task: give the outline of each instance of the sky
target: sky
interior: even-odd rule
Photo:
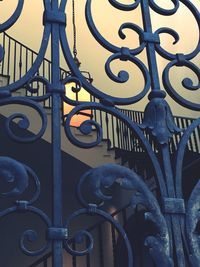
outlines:
[[[81,69],[89,71],[94,79],[94,86],[105,93],[121,97],[129,97],[141,91],[144,84],[140,71],[131,63],[118,61],[111,65],[115,73],[123,69],[127,70],[130,74],[130,78],[128,82],[124,84],[118,84],[110,80],[105,73],[104,68],[106,60],[111,54],[98,44],[89,31],[85,20],[84,11],[86,0],[76,0],[76,17],[78,57],[81,62]],[[107,0],[92,0],[92,11],[95,23],[101,34],[109,41],[114,44],[119,46],[136,47],[138,43],[138,36],[129,30],[126,31],[127,37],[125,40],[121,40],[118,35],[118,30],[121,24],[125,22],[134,22],[142,27],[140,7],[133,11],[125,12],[119,10],[111,6]],[[162,16],[152,12],[152,17],[153,29],[158,29],[159,27],[166,26],[174,29],[180,34],[180,41],[177,45],[172,45],[173,39],[165,34],[161,39],[161,43],[167,50],[177,53],[187,53],[193,50],[197,45],[199,38],[198,26],[190,12],[182,3],[177,14],[172,16]],[[43,4],[43,0],[25,0],[24,8],[21,16],[17,23],[7,32],[12,36],[34,50],[38,51],[42,37],[43,27],[42,22]],[[175,68],[170,74],[172,82],[178,92],[185,95],[187,99],[199,104],[200,98],[199,90],[190,92],[182,87],[181,82],[184,77],[192,77],[196,85],[198,81],[198,77],[194,76],[191,71],[186,68]],[[3,0],[0,4],[0,23],[4,22],[13,12],[17,4],[18,0]],[[180,106],[167,96],[167,100],[170,104],[175,115],[181,115],[185,114],[189,117],[199,116],[199,113],[188,110]],[[68,0],[67,11],[67,27],[66,31],[71,47],[72,45],[71,0]],[[139,110],[143,110],[147,102],[147,97],[141,101],[128,108]],[[156,3],[168,8],[172,7],[172,0],[155,0]],[[168,62],[158,56],[158,62],[160,73]],[[193,61],[200,68],[200,54]],[[200,0],[192,0],[192,2],[200,10]],[[138,56],[144,62],[146,62],[146,55],[145,52]],[[121,3],[130,3],[134,0],[121,0]],[[61,61],[62,67],[67,67],[62,57]],[[46,57],[50,57],[50,52],[49,50]]]

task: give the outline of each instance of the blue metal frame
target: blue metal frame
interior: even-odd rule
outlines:
[[[61,0],[60,5],[58,0],[44,0],[44,12],[43,19],[44,31],[39,53],[34,63],[27,73],[18,80],[0,89],[0,105],[19,104],[32,107],[37,111],[42,120],[42,126],[37,135],[26,138],[18,136],[12,131],[11,124],[16,118],[20,119],[19,127],[26,130],[29,126],[29,121],[26,115],[17,113],[7,119],[6,128],[8,135],[13,139],[19,142],[33,142],[44,134],[47,123],[47,118],[44,110],[38,102],[42,102],[48,99],[52,99],[52,144],[53,166],[53,218],[51,219],[41,210],[33,205],[40,193],[40,185],[39,180],[33,171],[27,166],[8,157],[0,157],[0,176],[10,182],[16,182],[16,187],[3,196],[20,196],[28,186],[29,175],[34,181],[36,188],[35,194],[31,200],[19,200],[12,207],[0,212],[1,218],[11,213],[21,211],[28,211],[36,214],[47,224],[47,240],[45,246],[35,251],[30,251],[25,245],[26,239],[34,241],[37,236],[36,231],[28,230],[22,234],[20,245],[23,252],[28,255],[41,255],[52,245],[54,267],[63,267],[63,247],[71,254],[80,256],[89,253],[93,247],[93,239],[90,233],[85,230],[78,232],[75,238],[79,243],[84,237],[88,240],[88,247],[82,251],[76,251],[70,245],[68,234],[70,226],[74,219],[82,214],[92,215],[97,214],[111,223],[117,230],[124,240],[127,250],[129,267],[134,266],[134,257],[130,243],[122,226],[107,213],[100,209],[103,202],[95,204],[87,203],[82,194],[82,184],[87,180],[91,187],[93,195],[102,202],[112,198],[102,193],[102,188],[106,188],[117,182],[123,188],[137,190],[131,200],[133,207],[143,203],[147,210],[145,215],[146,219],[154,223],[157,228],[157,236],[148,236],[144,244],[149,248],[149,252],[156,265],[170,267],[175,266],[182,267],[186,266],[185,251],[192,267],[200,267],[200,249],[199,236],[195,229],[199,223],[200,195],[200,183],[198,182],[194,188],[188,201],[184,200],[182,192],[182,174],[183,160],[186,144],[191,134],[200,123],[200,119],[196,119],[184,132],[177,150],[175,171],[172,166],[169,146],[170,138],[175,134],[183,130],[176,127],[170,107],[164,99],[167,93],[177,102],[183,106],[196,111],[200,111],[200,104],[190,102],[181,95],[179,95],[170,83],[169,72],[173,66],[186,66],[194,72],[199,80],[196,86],[189,78],[185,78],[182,83],[186,90],[198,90],[200,86],[200,70],[191,60],[200,52],[200,41],[194,51],[186,55],[180,54],[172,54],[165,50],[160,43],[160,34],[166,33],[171,35],[177,44],[179,37],[178,33],[169,28],[160,28],[156,32],[152,32],[150,9],[164,16],[170,16],[177,12],[181,3],[185,5],[193,15],[200,29],[200,13],[190,0],[172,0],[173,8],[168,11],[162,8],[152,0],[135,0],[133,4],[128,5],[120,3],[116,0],[108,0],[112,6],[123,11],[129,11],[141,7],[143,23],[143,29],[131,22],[124,23],[119,30],[120,38],[125,39],[124,29],[134,30],[139,36],[140,44],[138,48],[118,47],[108,42],[98,31],[93,20],[91,8],[92,0],[87,0],[85,14],[88,26],[95,39],[107,50],[112,53],[105,65],[105,70],[109,78],[118,83],[125,83],[128,79],[128,73],[122,69],[117,76],[113,73],[110,67],[111,62],[117,59],[124,61],[130,61],[138,67],[143,75],[145,82],[142,92],[129,98],[120,98],[103,93],[85,79],[75,63],[69,47],[66,31],[66,16],[65,11],[67,0]],[[90,144],[81,142],[74,137],[70,128],[70,120],[77,113],[88,109],[105,111],[120,119],[137,137],[149,158],[154,169],[160,197],[157,199],[138,175],[134,172],[122,166],[108,164],[89,171],[80,180],[78,187],[78,197],[84,208],[76,211],[63,221],[62,205],[61,140],[60,134],[62,113],[61,111],[62,101],[75,106],[66,119],[64,127],[67,136],[73,144],[86,149],[94,146],[101,142],[102,132],[100,125],[93,120],[86,120],[80,127],[81,133],[88,134],[95,126],[97,133],[97,140]],[[121,112],[115,105],[126,105],[138,102],[149,92],[149,102],[146,107],[143,123],[139,125]],[[78,86],[82,86],[93,96],[98,99],[100,103],[74,101],[65,96],[65,84],[71,81],[76,82]],[[52,57],[51,82],[40,76],[35,76],[45,54],[51,35],[51,51]],[[20,97],[12,96],[12,93],[25,86],[28,91],[36,90],[30,87],[33,80],[45,84],[46,91],[42,96]],[[12,26],[19,18],[23,8],[24,0],[19,0],[17,8],[9,20],[0,25],[0,32],[3,32]],[[60,64],[59,60],[60,50],[59,44],[72,74],[73,75],[62,80],[60,76]],[[163,72],[163,79],[164,91],[160,86],[156,57],[156,53],[169,61]],[[158,150],[161,156],[161,160],[157,157],[144,133],[144,129],[150,133],[157,144]],[[148,67],[136,57],[145,49],[147,53]],[[0,61],[4,59],[4,50],[0,45]]]

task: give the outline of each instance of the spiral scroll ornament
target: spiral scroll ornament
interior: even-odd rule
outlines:
[[[15,198],[14,203],[9,207],[0,211],[0,219],[14,213],[34,214],[45,226],[46,241],[37,249],[33,250],[32,245],[40,239],[39,231],[32,229],[25,229],[20,238],[20,247],[23,253],[29,256],[41,256],[52,247],[52,267],[63,267],[63,248],[74,257],[87,255],[92,252],[95,245],[95,239],[89,230],[82,229],[75,232],[71,231],[74,221],[82,216],[97,216],[110,224],[122,239],[127,253],[128,267],[133,267],[136,256],[124,228],[110,214],[103,210],[104,202],[112,200],[112,194],[107,193],[115,183],[124,190],[134,190],[130,202],[134,212],[139,205],[145,208],[144,220],[154,225],[156,232],[145,237],[143,244],[157,267],[183,267],[188,266],[199,267],[200,258],[199,235],[197,229],[199,225],[199,182],[196,183],[186,199],[183,190],[183,161],[191,135],[198,129],[200,123],[199,118],[195,120],[185,129],[176,122],[170,107],[165,98],[167,94],[177,103],[182,106],[196,111],[200,111],[200,105],[189,100],[184,96],[185,92],[198,92],[200,85],[200,72],[199,67],[193,60],[199,55],[200,49],[199,35],[197,43],[193,51],[184,54],[180,52],[174,53],[165,49],[160,38],[164,34],[172,37],[174,46],[180,42],[181,34],[175,30],[167,26],[154,29],[152,22],[152,14],[171,17],[176,15],[182,5],[190,12],[200,32],[200,14],[194,3],[188,0],[169,0],[171,7],[167,9],[155,0],[134,0],[127,2],[120,0],[107,0],[110,7],[122,13],[140,11],[142,17],[140,26],[131,21],[124,22],[119,26],[118,36],[122,41],[126,39],[126,31],[133,31],[140,44],[135,46],[133,41],[130,47],[116,45],[106,39],[96,26],[92,6],[95,0],[87,0],[85,6],[85,19],[89,30],[99,45],[110,53],[105,63],[105,72],[113,84],[126,84],[129,79],[130,72],[121,68],[117,74],[112,69],[112,62],[131,62],[130,66],[137,68],[142,75],[142,85],[139,92],[135,93],[135,88],[130,88],[133,93],[130,97],[110,95],[109,87],[106,93],[84,77],[70,49],[70,45],[67,28],[69,16],[66,16],[68,0],[43,0],[44,11],[42,20],[43,24],[43,34],[39,50],[30,67],[18,80],[14,80],[9,84],[0,88],[0,106],[8,106],[14,104],[28,107],[37,113],[41,121],[41,127],[35,135],[23,135],[29,131],[31,121],[25,112],[16,111],[5,119],[5,128],[8,136],[16,142],[25,143],[34,142],[44,136],[48,122],[46,109],[42,106],[49,100],[51,111],[49,113],[51,125],[52,165],[52,218],[35,205],[40,196],[40,180],[34,171],[27,165],[15,159],[5,156],[0,156],[0,178],[11,185],[11,189],[1,193],[2,198]],[[139,147],[138,154],[140,158],[145,155],[142,159],[144,165],[149,164],[153,170],[153,178],[157,187],[155,196],[148,187],[143,176],[139,176],[137,172],[115,164],[107,164],[90,170],[81,177],[77,187],[77,196],[82,207],[69,214],[63,224],[62,178],[61,127],[64,126],[65,133],[70,142],[76,146],[86,149],[92,148],[101,143],[104,137],[103,123],[98,123],[96,112],[104,112],[122,123],[122,140],[129,136],[138,140],[129,152],[132,162],[137,155],[133,149]],[[81,123],[78,130],[84,135],[96,133],[96,139],[88,143],[80,140],[73,133],[71,125],[73,117],[87,110],[91,110],[90,117]],[[144,118],[138,123],[135,118],[123,113],[119,106],[123,106],[138,103],[148,95],[149,102],[144,109]],[[197,82],[188,77],[184,77],[181,82],[183,87],[181,94],[171,81],[170,74],[175,67],[186,68],[193,73]],[[0,25],[0,33],[7,30],[17,22],[23,12],[24,0],[18,0],[16,9],[9,19]],[[70,99],[67,94],[67,86],[70,82],[76,85],[70,89],[77,95],[83,87],[96,101],[82,101]],[[51,38],[51,51],[50,74],[47,80],[39,71],[40,67],[44,67],[43,62]],[[60,66],[60,58],[61,52],[70,70],[65,72],[66,78],[62,73]],[[4,45],[0,45],[0,63],[3,64],[7,54]],[[158,56],[166,60],[166,65],[160,74],[158,63]],[[63,104],[73,106],[72,110],[65,117],[62,113]],[[30,179],[34,187],[33,193],[28,198],[24,197],[30,186]],[[89,202],[83,191],[86,183],[90,196],[95,201]],[[25,96],[15,96],[22,87],[25,92]],[[177,145],[173,147],[170,142],[177,138]],[[141,59],[144,54],[146,59]]]

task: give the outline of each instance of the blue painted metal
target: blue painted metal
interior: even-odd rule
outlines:
[[[149,252],[156,266],[173,267],[200,266],[200,255],[199,234],[196,230],[199,220],[200,201],[199,196],[199,181],[195,186],[188,201],[184,197],[182,191],[182,173],[183,159],[186,146],[191,134],[200,124],[200,119],[194,120],[187,130],[180,129],[175,123],[170,107],[164,99],[167,93],[182,106],[199,111],[200,106],[179,95],[170,83],[169,72],[173,66],[185,66],[192,70],[198,79],[198,84],[194,85],[192,80],[185,78],[182,83],[186,90],[198,90],[200,86],[200,70],[191,60],[200,52],[200,41],[194,51],[186,55],[170,53],[163,48],[160,42],[160,34],[166,33],[174,37],[175,43],[179,40],[178,33],[169,28],[161,28],[154,32],[152,31],[150,9],[164,16],[170,16],[176,13],[179,9],[180,4],[185,5],[193,15],[200,29],[200,14],[196,7],[188,0],[172,0],[173,8],[169,10],[165,10],[152,0],[137,0],[128,5],[120,3],[116,0],[108,0],[113,7],[125,12],[141,7],[143,23],[143,29],[133,23],[128,22],[123,24],[119,30],[120,38],[125,39],[124,29],[134,30],[139,36],[140,44],[138,48],[118,47],[108,42],[98,31],[93,20],[91,8],[92,0],[87,0],[85,11],[86,20],[89,28],[94,37],[104,48],[112,53],[105,65],[106,74],[115,82],[122,83],[127,81],[129,77],[128,73],[122,69],[117,76],[111,71],[110,63],[115,60],[130,61],[138,67],[143,75],[145,83],[143,90],[137,95],[127,98],[121,98],[102,93],[100,89],[94,87],[82,74],[74,60],[69,48],[68,40],[66,34],[66,24],[67,18],[65,12],[67,0],[48,0],[44,0],[44,14],[43,19],[44,31],[39,53],[32,66],[24,76],[5,87],[1,87],[0,94],[0,106],[13,103],[30,106],[36,110],[42,119],[42,126],[38,134],[30,138],[19,137],[12,131],[11,124],[16,118],[20,119],[18,126],[22,129],[28,129],[29,121],[26,115],[17,113],[9,117],[6,124],[7,133],[13,139],[19,142],[33,142],[42,136],[46,128],[47,120],[45,111],[38,103],[48,99],[52,100],[52,146],[53,200],[52,207],[53,215],[51,219],[41,210],[33,205],[40,193],[39,179],[29,167],[8,157],[0,157],[0,176],[8,182],[15,182],[15,186],[10,192],[4,193],[4,197],[14,196],[20,196],[28,185],[28,177],[32,177],[36,188],[34,196],[30,200],[20,199],[11,207],[0,212],[0,219],[14,212],[33,212],[47,225],[47,238],[44,246],[34,251],[28,249],[25,244],[27,240],[34,242],[37,238],[37,233],[32,230],[27,230],[21,235],[20,246],[25,254],[33,256],[42,255],[51,245],[53,253],[52,266],[57,267],[63,266],[63,248],[71,254],[77,256],[85,255],[93,249],[93,237],[88,231],[84,230],[78,232],[74,237],[75,243],[81,243],[86,239],[88,244],[84,250],[78,251],[71,245],[68,235],[73,220],[83,214],[90,216],[97,214],[112,224],[124,241],[127,251],[129,267],[134,266],[134,254],[127,236],[122,226],[107,213],[100,209],[104,201],[108,201],[112,198],[101,191],[105,188],[111,187],[116,182],[123,188],[136,190],[131,199],[131,204],[134,208],[140,204],[146,207],[145,219],[152,222],[156,226],[157,234],[146,238],[144,245],[149,248]],[[83,122],[80,128],[82,133],[89,134],[95,126],[97,133],[97,140],[89,144],[78,141],[71,133],[70,122],[73,116],[79,112],[90,109],[104,111],[116,117],[125,124],[139,141],[150,161],[155,173],[159,195],[157,199],[136,172],[130,170],[124,167],[110,164],[99,167],[88,172],[81,178],[77,188],[78,196],[83,208],[76,211],[63,221],[62,205],[61,140],[60,134],[62,113],[61,108],[62,102],[75,106],[66,119],[64,127],[67,136],[73,144],[86,149],[94,146],[101,142],[102,136],[101,126],[92,119]],[[149,102],[145,110],[143,124],[137,124],[116,107],[116,105],[127,105],[140,101],[149,91]],[[98,99],[100,103],[74,101],[65,96],[65,83],[75,81],[79,87],[83,86],[92,96]],[[50,81],[36,74],[43,61],[50,37],[52,60]],[[33,80],[43,83],[46,89],[43,95],[26,97],[16,97],[11,94],[26,85],[26,91],[33,92],[37,90],[31,87]],[[170,138],[180,131],[185,131],[178,145],[174,169],[171,161]],[[16,10],[9,20],[0,25],[0,32],[4,31],[13,25],[19,18],[23,8],[23,0],[19,0]],[[156,53],[170,61],[163,72],[163,88],[161,90],[156,57]],[[60,45],[66,61],[73,76],[62,79],[60,72]],[[100,201],[95,204],[87,203],[82,193],[82,186],[85,182],[90,184],[91,194]],[[148,131],[156,144],[160,157],[158,158],[143,130]],[[136,57],[146,48],[148,67]],[[3,60],[5,52],[0,45],[0,60]]]

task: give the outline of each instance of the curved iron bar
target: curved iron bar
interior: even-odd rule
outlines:
[[[41,76],[33,76],[35,77],[31,78],[25,86],[25,88],[28,92],[33,93],[38,93],[39,88],[34,88],[30,85],[34,82],[40,82],[45,85],[46,89],[46,94],[37,96],[32,96],[28,98],[30,99],[38,102],[42,102],[50,98],[51,94],[49,91],[50,86],[50,82],[45,78]]]
[[[40,131],[36,134],[28,137],[21,137],[16,135],[11,129],[11,123],[16,119],[20,119],[17,125],[23,130],[27,130],[29,126],[30,122],[26,115],[21,113],[15,113],[7,118],[6,121],[6,129],[9,136],[14,140],[20,142],[33,142],[42,137],[46,129],[47,125],[47,116],[43,108],[38,104],[34,101],[30,99],[27,99],[27,97],[4,97],[6,98],[0,99],[0,106],[2,106],[12,104],[19,104],[25,106],[30,107],[37,111],[41,119],[41,123],[42,123]],[[4,94],[3,90],[0,93]]]
[[[0,171],[1,177],[5,180],[10,183],[14,183],[16,185],[15,186],[11,191],[2,193],[1,192],[2,196],[11,197],[17,196],[21,194],[25,191],[28,186],[28,180],[30,176],[33,180],[35,185],[35,191],[33,197],[26,203],[31,204],[33,204],[38,198],[40,194],[40,184],[39,180],[37,176],[33,171],[32,169],[25,165],[20,163],[17,161],[8,157],[0,157]]]
[[[51,222],[48,216],[41,210],[40,209],[33,206],[29,206],[29,202],[20,200],[21,201],[16,201],[16,206],[11,207],[7,209],[2,212],[0,212],[0,219],[13,213],[20,212],[18,211],[28,212],[26,213],[30,212],[39,216],[46,225],[48,230],[49,227],[50,229],[51,223]],[[41,248],[37,250],[32,251],[32,250],[27,249],[24,243],[26,240],[27,238],[27,241],[32,242],[36,241],[38,237],[36,232],[32,230],[26,230],[22,235],[20,239],[20,248],[24,254],[28,255],[29,256],[39,256],[46,252],[50,246],[50,240],[47,240],[47,243]]]
[[[61,25],[60,28],[60,37],[61,45],[65,59],[69,67],[72,71],[72,75],[77,77],[80,81],[85,90],[87,91],[94,96],[99,99],[107,99],[114,104],[119,105],[126,105],[138,102],[140,100],[145,96],[149,89],[150,85],[150,78],[146,68],[143,64],[142,62],[137,59],[133,59],[130,52],[128,48],[122,48],[120,52],[119,51],[119,56],[124,60],[130,60],[130,61],[134,60],[135,63],[140,66],[140,70],[141,70],[145,80],[145,85],[143,91],[139,94],[135,96],[127,98],[119,98],[105,94],[96,88],[84,78],[80,71],[74,62],[72,54],[71,54],[66,35],[65,28],[65,27]],[[121,72],[124,73],[126,72]]]
[[[46,224],[48,228],[51,226],[51,222],[49,218],[43,211],[38,208],[31,206],[38,198],[40,193],[40,183],[38,178],[31,168],[11,158],[7,157],[0,157],[0,171],[1,177],[7,182],[11,183],[11,182],[15,184],[15,187],[11,191],[2,193],[2,196],[7,197],[19,197],[27,188],[29,184],[29,174],[34,181],[36,189],[33,197],[29,200],[16,200],[15,205],[0,212],[0,219],[13,213],[18,212],[30,212],[35,214],[40,217],[42,221]],[[36,256],[41,255],[49,248],[50,242],[49,240],[47,244],[38,250],[34,251],[27,249],[24,243],[26,239],[31,242],[35,241],[37,238],[36,232],[31,230],[26,230],[22,235],[20,241],[20,247],[23,252],[27,255],[32,256]]]
[[[127,249],[128,259],[128,267],[130,267],[134,266],[133,263],[133,259],[131,246],[129,241],[123,228],[119,223],[115,221],[111,215],[97,208],[96,205],[90,204],[89,204],[87,208],[83,209],[80,209],[71,214],[68,218],[66,223],[66,227],[69,228],[70,222],[77,217],[81,215],[87,214],[90,215],[98,215],[103,218],[105,219],[113,225],[119,233],[123,240]],[[64,245],[64,246],[67,251],[71,253],[70,254],[78,256],[82,256],[88,254],[93,248],[93,239],[91,235],[88,231],[80,231],[76,237],[75,236],[75,241],[83,242],[83,235],[85,235],[89,237],[90,243],[88,247],[83,251],[77,251],[72,249],[66,241]]]
[[[86,6],[85,9],[85,15],[87,23],[88,26],[92,34],[99,44],[101,44],[104,48],[113,53],[117,53],[120,52],[121,48],[114,45],[107,41],[99,32],[94,23],[92,15],[91,6],[92,0],[87,0]],[[121,25],[118,32],[119,36],[121,39],[125,39],[127,37],[126,36],[123,32],[124,29],[130,29],[134,31],[140,36],[142,35],[143,31],[138,25],[131,23],[125,23]],[[134,49],[130,49],[130,53],[133,55],[136,55],[140,53],[144,48],[146,43],[142,42],[139,47]]]
[[[76,114],[81,110],[93,109],[97,109],[108,112],[119,118],[122,121],[130,128],[141,142],[142,146],[144,146],[145,149],[154,168],[159,187],[161,191],[162,197],[166,196],[166,187],[165,185],[163,176],[158,160],[155,155],[150,145],[148,140],[147,140],[137,124],[132,121],[131,119],[126,116],[123,115],[117,108],[109,107],[109,105],[105,105],[98,103],[84,103],[80,105],[79,105],[72,110],[68,115],[66,119],[64,127],[65,127],[65,132],[70,141],[75,145],[80,147],[83,148],[87,148],[92,147],[98,144],[99,143],[101,134],[100,133],[96,141],[97,142],[89,143],[84,143],[76,139],[73,135],[69,126],[71,121],[72,117]],[[82,128],[81,125],[82,131],[83,133],[84,131],[84,126],[86,127],[85,134],[89,134],[92,129],[91,124],[87,125],[87,122],[88,121],[84,122]],[[100,125],[96,126],[98,127],[97,131],[100,131]]]
[[[200,182],[199,180],[192,192],[190,198],[188,202],[186,214],[186,229],[187,239],[189,247],[190,253],[190,262],[192,266],[196,266],[198,267],[200,263],[200,254],[199,231],[197,231],[198,224],[200,220],[199,212],[200,208]]]
[[[195,267],[199,266],[199,249],[198,236],[195,232],[199,219],[199,183],[195,186],[185,210],[185,202],[182,198],[180,170],[186,143],[190,134],[199,123],[199,119],[193,123],[184,134],[178,149],[176,168],[176,181],[174,181],[174,175],[170,158],[169,143],[172,136],[180,131],[173,121],[171,110],[164,99],[166,94],[160,89],[160,85],[156,57],[156,53],[171,61],[165,68],[163,74],[163,83],[166,90],[171,97],[181,105],[199,111],[199,104],[192,103],[180,96],[172,86],[169,79],[169,72],[173,66],[185,66],[192,70],[199,80],[200,74],[199,68],[191,61],[200,51],[200,41],[192,52],[186,55],[180,54],[174,55],[163,49],[160,43],[159,35],[163,33],[169,34],[175,39],[174,44],[179,41],[179,34],[172,29],[165,27],[158,29],[154,34],[152,30],[150,9],[161,15],[169,16],[175,14],[182,3],[191,11],[200,29],[200,16],[198,10],[189,0],[170,0],[174,5],[172,9],[167,10],[161,7],[153,0],[137,0],[130,4],[123,4],[115,0],[108,0],[112,6],[123,11],[130,11],[141,6],[144,30],[133,23],[127,22],[121,25],[118,33],[120,38],[125,39],[124,29],[131,29],[139,35],[140,46],[136,48],[118,47],[105,40],[96,27],[93,20],[91,9],[91,0],[87,0],[85,14],[89,29],[96,39],[104,48],[112,53],[105,66],[108,77],[117,82],[126,82],[128,78],[128,73],[124,71],[119,72],[118,77],[113,74],[110,68],[110,64],[113,60],[132,61],[141,71],[145,81],[144,89],[138,95],[127,98],[119,98],[103,93],[88,82],[82,75],[74,61],[69,47],[66,32],[66,20],[65,11],[67,0],[61,0],[60,4],[55,0],[44,0],[44,32],[39,53],[33,65],[27,73],[19,80],[10,85],[0,88],[0,105],[15,104],[27,105],[37,110],[42,120],[42,127],[38,134],[34,137],[24,139],[15,135],[10,128],[10,123],[16,118],[20,119],[19,126],[24,129],[28,129],[29,121],[25,115],[17,113],[8,118],[6,126],[9,135],[18,142],[34,141],[43,135],[46,128],[47,119],[42,108],[36,102],[43,101],[51,97],[53,101],[52,108],[53,144],[54,206],[53,223],[45,213],[36,207],[30,206],[39,196],[39,181],[30,168],[5,157],[0,159],[1,174],[8,182],[16,180],[17,186],[10,192],[4,194],[8,196],[20,195],[28,186],[28,173],[33,179],[37,189],[31,201],[18,200],[13,207],[0,212],[0,218],[20,210],[32,212],[39,216],[47,226],[47,244],[43,247],[36,251],[30,251],[25,245],[26,238],[33,242],[37,237],[35,231],[29,230],[22,234],[20,245],[24,253],[28,255],[41,255],[52,243],[54,252],[53,263],[55,267],[62,267],[62,247],[65,243],[65,248],[73,255],[84,255],[92,250],[92,236],[86,231],[81,231],[75,237],[75,241],[81,242],[87,236],[90,245],[82,252],[71,249],[67,233],[69,225],[74,218],[82,214],[96,214],[103,217],[115,226],[124,239],[129,257],[129,267],[133,266],[131,247],[123,229],[110,215],[101,210],[94,204],[87,204],[81,194],[81,186],[85,179],[89,178],[95,196],[101,200],[108,200],[111,196],[107,196],[101,191],[102,187],[110,187],[114,182],[118,182],[122,188],[129,189],[135,188],[138,192],[132,199],[132,205],[143,204],[149,211],[145,216],[156,225],[158,230],[158,236],[153,236],[146,239],[146,245],[150,247],[150,253],[157,266],[171,267],[174,263],[173,244],[181,243],[176,252],[178,266],[183,267],[185,262],[182,238],[185,233],[184,224],[186,225],[186,235],[188,239],[191,265]],[[83,134],[89,134],[94,125],[97,130],[97,140],[90,144],[85,144],[75,139],[70,130],[70,119],[81,110],[91,109],[105,111],[117,117],[129,127],[140,141],[146,152],[154,169],[161,196],[162,204],[158,202],[143,181],[139,178],[137,174],[123,167],[116,165],[106,165],[93,170],[82,177],[78,189],[78,196],[85,208],[74,212],[68,219],[64,228],[62,223],[61,182],[61,159],[60,134],[61,100],[75,106],[68,116],[65,123],[65,132],[72,143],[84,148],[92,147],[101,141],[102,135],[99,124],[91,120],[86,121],[79,127]],[[145,118],[141,125],[136,124],[117,109],[114,105],[126,105],[138,102],[146,95],[150,87],[152,91],[149,95],[150,101],[145,110]],[[72,80],[100,100],[100,103],[88,103],[70,100],[65,94],[64,84]],[[50,82],[41,77],[34,77],[45,55],[50,35],[52,39],[52,81]],[[31,82],[42,82],[46,87],[46,94],[38,97],[11,97],[11,93],[26,85],[26,91],[35,92],[36,88],[31,88]],[[72,73],[73,78],[67,78],[62,81],[59,72],[59,42],[60,42],[65,59]],[[9,20],[0,26],[0,32],[14,24],[20,16],[23,6],[23,0],[19,0],[16,10]],[[158,149],[162,156],[162,160],[158,159],[149,142],[140,128],[149,130],[150,134],[154,137],[158,145]],[[200,82],[196,85],[187,77],[182,83],[185,88],[192,91],[199,89]],[[136,56],[145,49],[147,54],[149,70]],[[0,50],[0,60],[3,60],[4,52],[1,45]],[[4,169],[10,164],[10,177]]]
[[[163,73],[163,83],[166,90],[171,97],[177,102],[181,105],[187,108],[198,111],[200,110],[200,104],[196,103],[194,103],[186,99],[176,92],[176,91],[172,86],[170,81],[169,76],[170,69],[174,66],[185,66],[192,70],[196,75],[198,79],[198,83],[196,86],[194,85],[192,80],[188,78],[185,78],[182,82],[182,84],[186,89],[191,90],[191,91],[200,89],[200,70],[196,65],[191,62],[188,61],[183,58],[181,62],[181,64],[179,59],[171,61],[166,67]]]
[[[13,25],[14,25],[16,21],[17,21],[20,16],[23,9],[24,1],[25,0],[18,0],[18,3],[16,8],[14,12],[10,18],[6,21],[4,23],[0,24],[0,33],[7,30],[8,29]]]
[[[108,0],[112,6],[113,5],[115,8],[125,11],[129,11],[133,10],[138,7],[138,6],[140,2],[140,0],[134,0],[134,3],[132,4],[123,4],[119,2],[116,0]]]
[[[163,216],[160,210],[159,204],[153,194],[139,176],[133,171],[125,167],[119,165],[113,164],[106,164],[99,167],[93,169],[85,173],[81,178],[78,184],[77,189],[77,194],[80,202],[84,206],[90,210],[91,209],[92,214],[98,214],[98,207],[102,205],[102,203],[97,205],[95,204],[87,204],[87,201],[83,197],[81,188],[84,182],[87,182],[90,186],[92,193],[97,199],[105,201],[109,200],[113,197],[106,195],[102,191],[102,189],[111,187],[115,182],[119,183],[120,187],[129,190],[135,189],[137,191],[133,195],[131,201],[132,206],[135,207],[140,204],[144,205],[148,212],[147,211],[145,215],[145,219],[151,221],[155,224],[159,234],[155,237],[151,236],[146,238],[145,243],[150,248],[150,253],[156,264],[158,267],[162,264],[167,267],[173,266],[172,260],[170,259],[169,240],[167,225]],[[162,256],[162,259],[160,259],[157,253],[159,251]],[[81,213],[85,213],[87,210],[85,211],[80,211]],[[129,248],[127,248],[129,254],[130,253]],[[100,215],[103,211],[99,211]],[[133,266],[132,264],[127,266]],[[116,228],[116,223],[114,225]],[[79,215],[79,211],[77,212]],[[108,220],[108,216],[106,219]]]
[[[161,7],[156,3],[155,4],[155,0],[150,0],[149,3],[150,7],[155,11],[160,14],[165,16],[169,16],[175,14],[177,11],[179,7],[179,0],[171,0],[172,3],[173,1],[174,7],[171,9],[165,9]]]
[[[163,83],[166,90],[171,97],[182,106],[198,111],[200,110],[200,105],[196,103],[194,103],[186,99],[176,92],[176,89],[171,85],[169,75],[170,70],[175,66],[183,67],[183,66],[188,68],[193,71],[193,72],[196,76],[198,80],[197,85],[194,85],[192,79],[188,78],[183,79],[182,84],[185,89],[190,90],[196,90],[200,89],[200,72],[199,67],[198,67],[193,63],[189,60],[193,59],[199,52],[200,50],[200,34],[199,35],[198,42],[196,47],[191,53],[187,54],[176,54],[174,55],[166,51],[158,44],[156,46],[156,51],[163,57],[167,59],[172,61],[168,63],[163,72]],[[190,11],[193,15],[195,19],[198,26],[199,32],[200,33],[200,14],[197,8],[189,1],[182,0],[179,2],[182,2]],[[167,33],[171,35],[175,38],[175,40],[174,44],[178,42],[179,38],[178,34],[174,30],[167,28],[162,28],[156,31],[157,34],[162,33]]]
[[[189,139],[192,133],[200,124],[200,118],[199,118],[195,120],[194,120],[192,124],[185,130],[184,134],[181,139],[177,150],[176,161],[176,174],[175,178],[176,186],[176,192],[178,197],[182,198],[182,176],[183,162],[186,146]]]
[[[43,35],[38,55],[35,60],[32,66],[26,74],[21,78],[17,81],[11,84],[4,87],[1,87],[1,90],[6,90],[12,92],[23,87],[36,73],[38,69],[41,64],[46,52],[49,41],[49,39],[51,31],[51,24],[47,22],[45,22]],[[48,4],[46,4],[50,1],[45,1],[44,3],[45,9],[46,7],[48,12],[50,7],[50,3]],[[20,14],[17,15],[20,16]]]

